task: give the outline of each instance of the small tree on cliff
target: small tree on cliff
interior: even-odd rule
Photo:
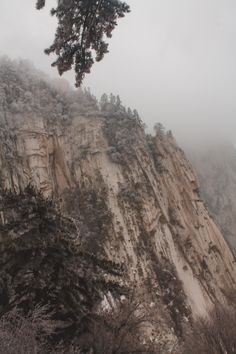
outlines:
[[[164,136],[165,132],[165,130],[164,126],[160,123],[156,123],[154,126],[154,130],[156,134],[156,136],[160,137]]]
[[[113,31],[117,24],[117,20],[130,11],[128,6],[125,2],[118,0],[58,0],[56,7],[51,10],[52,16],[57,16],[58,24],[56,31],[54,41],[50,47],[44,51],[47,55],[53,53],[58,56],[51,66],[56,66],[60,75],[74,67],[76,75],[76,86],[80,86],[86,73],[89,73],[95,60],[100,61],[108,51],[108,44],[104,38],[111,38]],[[37,0],[36,5],[36,9],[41,9],[45,6],[46,0]]]

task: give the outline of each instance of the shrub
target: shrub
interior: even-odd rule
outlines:
[[[50,320],[50,316],[48,314],[48,309],[45,307],[36,307],[31,314],[26,317],[23,316],[19,311],[15,309],[1,317],[0,322],[0,354],[12,354],[16,353],[21,354],[44,353],[48,353],[50,349],[47,343],[47,339],[55,330],[55,323]]]
[[[236,310],[235,306],[228,306],[216,305],[212,311],[210,312],[209,317],[199,319],[193,326],[192,330],[186,337],[183,353],[186,354],[232,354],[236,353]]]
[[[93,354],[127,354],[136,353],[159,354],[158,344],[152,341],[148,337],[148,332],[150,332],[155,321],[153,311],[149,303],[145,302],[142,298],[132,293],[127,298],[116,305],[116,307],[111,310],[107,310],[99,314],[99,315],[95,321],[91,322],[89,334],[85,335],[81,344],[82,352],[91,349]]]

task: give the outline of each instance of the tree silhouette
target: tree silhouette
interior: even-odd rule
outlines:
[[[46,54],[55,53],[57,57],[52,66],[57,68],[60,75],[74,67],[76,75],[76,87],[80,86],[86,73],[90,72],[91,68],[95,61],[101,61],[106,53],[108,53],[108,44],[105,40],[105,37],[112,38],[112,33],[117,24],[117,20],[130,11],[129,7],[125,2],[118,0],[58,0],[56,7],[51,9],[51,15],[57,17],[58,23],[55,35],[54,41],[50,47],[45,50]],[[45,6],[46,0],[37,0],[36,4],[36,8],[41,9]]]

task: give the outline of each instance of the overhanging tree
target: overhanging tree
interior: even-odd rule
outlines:
[[[105,38],[111,38],[113,30],[115,29],[118,19],[123,17],[130,11],[129,7],[125,2],[118,0],[57,0],[57,6],[51,10],[51,15],[57,17],[58,23],[55,35],[54,41],[50,47],[45,50],[46,54],[54,53],[57,57],[52,66],[57,68],[60,75],[69,70],[74,68],[76,76],[76,87],[80,86],[86,73],[89,73],[95,61],[101,61],[106,53],[108,53],[108,44]],[[42,9],[45,5],[47,0],[37,0],[36,9]]]

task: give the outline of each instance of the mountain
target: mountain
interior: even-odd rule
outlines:
[[[104,95],[100,103],[87,91],[74,91],[47,79],[24,62],[15,63],[3,58],[0,67],[0,138],[0,181],[1,187],[0,238],[5,244],[15,239],[27,246],[27,242],[38,245],[42,237],[42,245],[46,235],[62,234],[63,241],[71,234],[76,241],[74,245],[82,255],[83,275],[92,260],[98,265],[90,277],[104,276],[100,282],[113,277],[106,287],[100,289],[100,297],[107,296],[114,288],[138,286],[143,288],[152,295],[152,303],[160,321],[164,321],[163,330],[168,337],[182,336],[183,323],[189,323],[198,316],[207,314],[214,302],[226,300],[228,291],[236,286],[236,268],[233,256],[221,233],[208,212],[199,194],[199,185],[184,152],[178,147],[171,133],[165,134],[160,128],[154,137],[146,134],[137,112],[123,107],[118,97]],[[37,209],[31,213],[32,205],[37,206],[40,198],[51,201],[54,212],[47,208],[44,212],[44,218],[51,220],[49,229],[42,226]],[[30,197],[24,210],[20,213],[21,198],[26,199],[28,189],[36,191],[41,197]],[[16,266],[28,273],[28,265],[22,256]],[[9,193],[18,201],[9,206],[7,197]],[[7,267],[3,274],[13,274]]]
[[[233,145],[225,142],[223,143],[219,142],[200,148],[187,149],[191,161],[198,177],[202,197],[206,202],[207,206],[213,217],[219,226],[225,238],[234,252],[236,249],[236,173],[236,151]]]

